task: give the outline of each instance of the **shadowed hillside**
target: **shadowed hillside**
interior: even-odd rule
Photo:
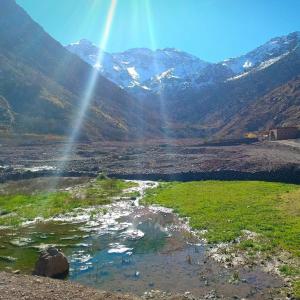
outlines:
[[[278,126],[289,126],[298,125],[300,120],[300,76],[279,87],[262,97],[250,103],[250,105],[241,110],[225,127],[223,131],[222,131],[224,135],[230,134],[241,135],[246,131],[255,131],[267,129]]]
[[[264,126],[273,125],[297,124],[300,123],[299,112],[299,94],[297,91],[298,80],[293,81],[300,73],[300,49],[298,47],[280,60],[264,68],[254,70],[239,77],[231,79],[212,87],[208,87],[200,91],[188,90],[174,98],[166,100],[169,113],[168,117],[170,122],[174,127],[178,126],[180,130],[175,131],[175,135],[188,133],[206,136],[225,137],[239,137],[250,130],[255,130],[264,128]],[[280,97],[274,97],[281,89],[282,96],[287,92],[287,101],[285,101],[285,108],[281,110]],[[245,120],[251,120],[252,126]],[[266,101],[270,96],[273,101]],[[242,115],[243,122],[239,119]],[[289,89],[289,85],[295,87]],[[263,121],[261,118],[263,114]]]
[[[63,135],[68,134],[73,124],[82,100],[85,96],[87,87],[93,71],[91,67],[76,56],[70,53],[56,41],[52,38],[37,24],[12,0],[1,0],[0,5],[0,64],[1,68],[0,77],[0,109],[1,119],[6,120],[5,125],[12,131],[20,133],[54,134]],[[137,137],[141,134],[152,135],[153,131],[142,109],[137,102],[118,87],[103,77],[98,75],[88,111],[82,127],[82,137],[87,137],[99,139],[122,139]]]

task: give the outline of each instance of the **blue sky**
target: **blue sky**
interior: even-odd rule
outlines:
[[[300,30],[300,0],[116,0],[117,3],[105,50],[111,52],[117,52],[136,47],[160,48],[173,47],[186,51],[208,61],[219,61],[223,59],[240,55],[260,45],[273,37]],[[63,44],[67,44],[78,40],[82,38],[86,38],[98,44],[103,33],[108,12],[112,0],[16,0],[46,31]]]

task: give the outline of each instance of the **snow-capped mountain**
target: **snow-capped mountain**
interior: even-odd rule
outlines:
[[[172,93],[190,88],[198,89],[209,85],[239,78],[246,75],[250,72],[267,67],[280,59],[300,45],[300,32],[295,32],[288,35],[272,39],[265,44],[246,54],[236,58],[228,59],[218,63],[212,63],[206,62],[188,53],[172,48],[160,49],[155,51],[145,48],[141,48],[131,49],[122,53],[115,53],[111,54],[103,51],[86,39],[83,39],[78,42],[65,46],[68,50],[76,54],[88,63],[96,68],[106,77],[121,87],[138,96],[146,95],[150,93],[154,94],[165,93]]]
[[[246,54],[236,58],[231,58],[222,62],[223,65],[228,67],[237,75],[248,71],[254,68],[260,68],[265,67],[277,61],[282,57],[293,50],[300,45],[300,32],[295,32],[288,35],[274,38],[269,41],[263,45]]]
[[[76,54],[88,63],[92,65],[96,68],[106,77],[123,88],[129,90],[136,92],[158,92],[170,85],[178,88],[183,87],[196,81],[206,68],[212,65],[188,53],[171,48],[161,49],[154,51],[144,48],[131,49],[122,53],[116,53],[112,54],[102,51],[93,44],[84,38],[78,42],[69,45],[65,48]]]

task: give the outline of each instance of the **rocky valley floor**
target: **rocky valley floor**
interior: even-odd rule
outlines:
[[[63,166],[66,175],[82,176],[86,174],[91,175],[103,172],[113,176],[131,179],[167,180],[230,179],[257,179],[300,182],[299,172],[300,160],[300,141],[260,142],[248,144],[226,143],[203,144],[198,140],[169,140],[167,141],[149,141],[142,143],[117,142],[85,143],[77,144],[68,156],[69,162]],[[67,146],[63,143],[55,142],[34,143],[24,140],[21,144],[9,143],[0,144],[0,180],[27,178],[35,172],[37,176],[44,175],[50,175],[58,171],[61,165],[61,159]]]

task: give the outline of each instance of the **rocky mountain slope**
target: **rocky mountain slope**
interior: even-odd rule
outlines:
[[[285,110],[289,110],[288,119],[284,120],[287,116],[279,107],[277,101],[280,99],[264,102],[260,100],[264,97],[272,97],[278,88],[294,81],[300,74],[300,48],[298,47],[277,61],[263,68],[255,68],[243,75],[214,86],[213,88],[207,88],[200,91],[193,89],[184,94],[166,101],[166,109],[169,113],[168,117],[170,122],[176,124],[184,125],[180,131],[182,135],[186,130],[192,128],[193,132],[203,136],[226,137],[239,137],[249,131],[254,131],[262,129],[266,129],[271,126],[279,126],[287,124],[292,125],[300,125],[299,112],[299,93],[293,93],[286,105]],[[237,122],[233,124],[233,120],[237,120],[243,111],[243,116],[240,121],[247,119],[252,120],[252,127],[243,122]],[[261,114],[265,114],[265,118],[261,120]],[[178,134],[178,128],[176,134]]]
[[[156,112],[161,120],[164,134],[169,137],[190,137],[215,138],[242,137],[246,132],[262,130],[275,126],[294,125],[300,125],[299,107],[299,94],[293,90],[297,87],[300,72],[300,32],[295,32],[288,35],[272,39],[263,45],[244,55],[217,63],[204,62],[196,57],[175,49],[165,49],[154,51],[147,49],[132,49],[122,53],[109,54],[104,52],[87,40],[83,40],[67,46],[68,50],[78,55],[84,60],[96,68],[99,72],[142,101],[149,111]],[[95,64],[95,58],[100,51],[103,59],[101,63]],[[281,92],[281,96],[274,96]],[[290,91],[289,86],[294,86]]]
[[[98,62],[99,48],[85,40],[69,45],[67,49],[52,38],[19,7],[14,0],[0,0],[0,132],[30,133],[43,135],[52,134],[64,136],[69,135],[76,122],[81,109],[86,103],[88,108],[82,123],[80,136],[85,138],[110,140],[139,138],[184,137],[218,138],[239,137],[249,131],[254,131],[277,125],[300,125],[298,87],[300,72],[300,33],[296,32],[283,37],[275,38],[245,55],[214,64],[203,61],[187,53],[174,49],[165,49],[154,51],[147,49],[132,49],[122,53],[110,54],[105,52],[101,53],[102,60]],[[88,88],[93,81],[93,89]]]
[[[154,134],[153,121],[149,114],[145,115],[142,107],[138,102],[117,86],[99,74],[95,75],[94,89],[90,96],[86,97],[94,69],[67,50],[50,36],[36,23],[28,15],[14,0],[1,0],[0,5],[0,123],[1,129],[21,133],[50,134],[66,135],[70,133],[78,115],[78,111],[82,110],[82,101],[87,98],[90,100],[89,107],[81,128],[81,136],[98,139],[123,139],[138,136],[142,128],[144,134]],[[148,123],[147,116],[151,119]]]
[[[225,137],[228,133],[237,135],[241,135],[246,131],[250,132],[255,131],[263,130],[277,126],[290,126],[299,125],[300,117],[300,76],[299,76],[292,80],[291,80],[275,89],[263,96],[252,101],[234,116],[221,131]]]
[[[279,60],[286,55],[295,49],[295,48],[300,46],[300,32],[294,32],[288,35],[274,38],[269,41],[263,45],[246,54],[236,58],[228,59],[220,63],[230,68],[235,74],[241,74],[255,68],[263,68]]]
[[[125,52],[111,54],[103,51],[86,39],[83,39],[78,42],[71,44],[66,47],[69,51],[76,54],[85,61],[96,68],[101,74],[120,86],[134,94],[136,96],[140,96],[151,93],[159,93],[164,88],[172,89],[181,84],[183,88],[188,82],[192,83],[210,64],[201,60],[196,57],[185,52],[170,48],[154,51],[144,48],[131,49]],[[98,63],[98,55],[103,59]]]
[[[122,53],[115,53],[111,54],[103,51],[86,39],[83,39],[78,42],[65,46],[68,50],[76,54],[85,61],[96,68],[103,75],[136,96],[144,98],[143,96],[151,94],[158,95],[162,94],[171,96],[177,93],[191,89],[199,89],[242,76],[252,70],[259,68],[264,68],[279,60],[292,51],[300,44],[300,32],[295,32],[288,35],[272,39],[263,45],[248,53],[239,57],[226,60],[215,64],[203,61],[196,57],[185,52],[170,48],[153,51],[149,49],[142,48],[132,49]],[[97,59],[99,52],[102,58],[100,62]]]

